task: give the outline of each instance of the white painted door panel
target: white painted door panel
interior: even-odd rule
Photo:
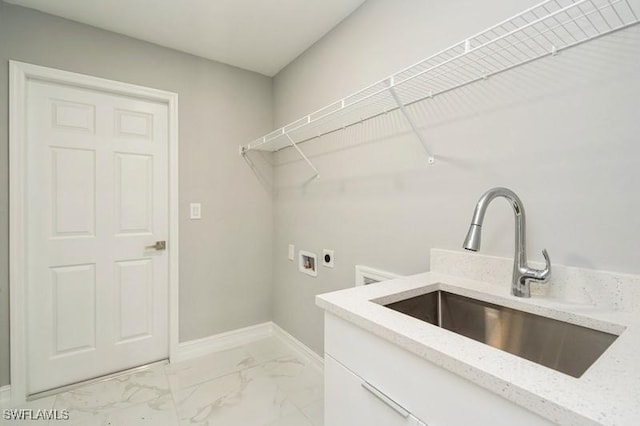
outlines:
[[[165,104],[84,89],[31,80],[28,84],[27,115],[27,131],[28,275],[27,280],[28,314],[28,390],[31,394],[168,357],[168,253],[145,248],[168,237],[168,112]]]

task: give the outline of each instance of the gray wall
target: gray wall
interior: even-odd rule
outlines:
[[[640,179],[640,122],[637,115],[640,108],[640,29],[634,27],[431,100],[413,110],[438,161],[428,167],[424,152],[401,118],[394,113],[334,136],[302,144],[320,171],[321,179],[306,185],[310,172],[290,148],[275,156],[274,321],[315,350],[322,353],[322,313],[314,304],[314,295],[354,285],[354,264],[363,264],[404,274],[429,270],[429,250],[433,247],[460,250],[476,201],[484,191],[494,186],[509,186],[521,196],[527,211],[530,259],[542,261],[541,249],[548,248],[553,263],[640,274],[640,198],[638,190]],[[370,0],[274,78],[275,125],[283,125],[382,78],[538,2],[537,0],[445,1],[405,0]],[[496,200],[489,210],[483,232],[483,253],[509,257],[513,255],[513,213],[505,200]],[[297,264],[286,259],[288,244],[320,254],[323,248],[335,249],[335,269],[320,268],[316,279],[297,272]]]
[[[41,13],[0,2],[0,135],[0,386],[9,383],[8,233],[8,60],[12,59],[179,93],[180,148],[180,340],[185,341],[270,320],[270,288],[272,269],[269,253],[272,245],[272,204],[270,195],[237,153],[238,145],[269,131],[272,125],[272,80],[266,77]],[[188,221],[188,203],[194,201],[202,202],[203,220]]]

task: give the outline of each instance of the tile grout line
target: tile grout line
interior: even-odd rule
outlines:
[[[178,411],[178,405],[176,401],[176,396],[175,396],[173,387],[171,385],[167,372],[166,365],[163,370],[169,389],[173,410],[179,426],[180,422],[180,417]]]

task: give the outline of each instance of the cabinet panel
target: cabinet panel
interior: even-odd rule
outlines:
[[[544,426],[554,424],[518,405],[428,361],[329,313],[325,313],[325,359],[332,357],[358,377],[382,389],[396,401],[401,402],[403,407],[429,425],[464,426],[475,424],[498,426]],[[326,414],[330,416],[331,406],[327,406]],[[381,422],[368,424],[386,424]],[[343,392],[339,387],[337,392]],[[326,423],[333,426],[331,422]]]
[[[376,388],[369,385],[330,356],[325,356],[325,424],[333,426],[369,426],[373,425],[396,426],[423,426],[420,422],[399,404]]]

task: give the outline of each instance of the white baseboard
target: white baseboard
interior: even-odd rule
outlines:
[[[184,342],[179,344],[175,355],[171,358],[170,362],[179,362],[207,355],[212,353],[237,347],[258,340],[270,337],[274,337],[279,339],[289,347],[299,356],[319,371],[323,371],[324,362],[322,357],[273,322],[266,322],[260,324],[215,335],[200,339]]]
[[[10,385],[0,386],[0,405],[5,405],[9,403],[11,398]]]
[[[243,345],[258,340],[272,336],[272,322],[267,322],[244,328],[234,330],[195,340],[184,342],[179,344],[175,355],[171,358],[170,362],[179,362]]]
[[[278,338],[285,343],[296,353],[301,357],[309,362],[315,368],[322,372],[324,369],[324,359],[314,351],[294,337],[276,324],[271,322],[274,337]]]

